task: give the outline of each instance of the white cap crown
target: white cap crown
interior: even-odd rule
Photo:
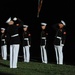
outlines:
[[[1,28],[1,30],[5,30],[5,28]]]
[[[40,24],[46,26],[48,24],[43,22]]]
[[[23,27],[28,27],[28,25],[23,25]]]
[[[9,23],[11,21],[11,17],[10,16],[6,22],[7,23]]]
[[[65,27],[66,23],[62,20],[61,21],[61,22]]]

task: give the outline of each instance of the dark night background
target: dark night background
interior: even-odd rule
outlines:
[[[43,1],[43,5],[40,13],[40,17],[38,19],[37,16],[37,2],[38,4],[37,0],[24,0],[26,1],[20,0],[21,1],[17,0],[9,0],[11,1],[6,0],[2,0],[0,3],[0,26],[2,27],[6,27],[7,29],[7,24],[6,26],[5,22],[11,15],[11,17],[15,16],[21,19],[24,23],[24,24],[28,24],[29,26],[29,30],[32,36],[31,39],[32,39],[31,42],[32,42],[30,51],[31,59],[32,60],[42,61],[41,60],[40,45],[40,30],[41,32],[40,23],[43,22],[47,22],[48,26],[47,24],[47,31],[49,34],[47,38],[48,39],[47,42],[47,46],[48,62],[51,63],[56,63],[54,47],[53,46],[54,34],[54,30],[52,29],[52,25],[57,23],[60,22],[61,19],[65,21],[66,23],[66,27],[65,27],[67,32],[66,41],[63,52],[64,52],[64,64],[70,64],[74,65],[75,63],[75,42],[74,44],[75,36],[75,32],[74,34],[75,30],[74,26],[75,18],[74,20],[75,16],[75,2],[72,0],[64,1],[66,0],[59,0],[61,1],[55,0],[57,1],[53,0],[52,1],[50,0],[45,0]],[[20,49],[19,54],[21,56],[23,56],[22,49]],[[9,54],[9,51],[8,52]]]

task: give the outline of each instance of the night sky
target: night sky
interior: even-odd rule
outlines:
[[[47,24],[47,32],[49,33],[48,38],[47,45],[48,61],[49,63],[53,63],[56,62],[55,59],[55,53],[53,44],[54,36],[54,32],[52,28],[52,25],[57,23],[60,22],[61,19],[65,21],[66,23],[66,28],[65,26],[67,33],[66,42],[64,48],[63,53],[64,51],[64,63],[67,64],[75,64],[75,42],[74,44],[75,40],[75,32],[74,34],[75,30],[74,26],[75,18],[75,4],[74,0],[69,0],[67,1],[63,0],[57,1],[59,0],[45,0],[43,1],[43,5],[40,13],[40,17],[38,19],[37,16],[37,2],[38,4],[37,0],[24,0],[26,1],[22,0],[24,1],[20,0],[21,1],[17,0],[2,0],[0,3],[0,26],[3,27],[7,27],[5,28],[9,27],[5,24],[5,22],[11,15],[11,17],[15,17],[15,16],[21,19],[24,23],[29,25],[29,29],[32,36],[32,44],[30,52],[31,54],[31,59],[40,60],[41,60],[40,49],[40,30],[41,32],[40,23],[43,22],[47,22],[48,26]],[[19,51],[20,55],[22,55],[22,50]]]

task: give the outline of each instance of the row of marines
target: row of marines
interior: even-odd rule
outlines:
[[[30,60],[30,54],[31,40],[31,34],[28,30],[28,25],[25,25],[21,19],[15,17],[13,18],[10,17],[6,22],[8,25],[7,29],[2,27],[1,30],[2,35],[1,36],[1,52],[2,58],[3,60],[7,60],[7,43],[11,44],[10,45],[10,68],[17,68],[18,56],[20,45],[21,41],[20,39],[19,30],[22,26],[23,30],[22,39],[23,52],[24,56],[24,62],[29,62]],[[62,19],[61,22],[57,24],[53,25],[53,29],[54,28],[56,32],[54,42],[55,54],[56,52],[56,58],[57,64],[63,64],[63,47],[65,43],[66,36],[66,32],[64,28],[65,25],[66,27],[66,24]],[[46,47],[46,43],[48,34],[46,31],[46,29],[47,23],[43,22],[41,22],[41,30],[42,28],[41,35],[41,39],[40,37],[41,41],[40,46],[41,51],[41,55],[42,63],[43,63],[47,64],[48,62]],[[6,34],[5,32],[6,30]]]

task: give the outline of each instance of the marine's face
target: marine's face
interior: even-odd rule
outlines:
[[[1,33],[4,33],[5,31],[6,30],[1,30]]]
[[[59,28],[63,28],[65,26],[63,24],[59,23]]]
[[[28,28],[27,27],[22,29],[25,31],[27,31]]]
[[[15,24],[13,23],[15,22],[11,20],[8,24],[11,25]]]
[[[43,26],[40,27],[43,29],[45,29],[47,27],[43,25]]]

